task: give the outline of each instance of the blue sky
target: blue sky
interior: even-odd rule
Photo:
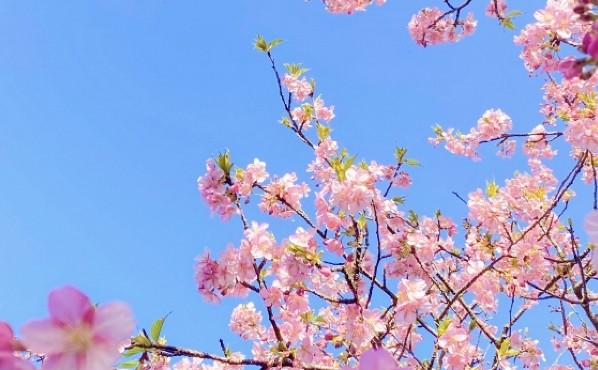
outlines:
[[[240,222],[221,223],[199,199],[195,179],[204,172],[205,159],[229,148],[234,162],[244,166],[257,157],[267,162],[270,174],[295,171],[307,181],[304,170],[311,154],[292,134],[277,123],[283,112],[267,59],[251,47],[256,34],[286,40],[274,50],[277,62],[303,62],[327,103],[335,106],[334,137],[360,158],[392,163],[394,145],[406,146],[424,166],[413,170],[414,187],[406,194],[408,206],[425,215],[439,208],[458,219],[466,216],[466,208],[450,193],[454,190],[464,196],[490,179],[500,182],[523,162],[493,159],[494,148],[483,149],[484,160],[476,164],[434,148],[426,142],[435,123],[468,130],[487,108],[501,108],[513,118],[516,132],[525,132],[542,121],[539,112],[541,78],[528,78],[512,40],[514,35],[483,15],[482,3],[473,5],[480,22],[475,35],[459,44],[420,48],[410,40],[405,26],[420,5],[397,1],[351,16],[327,14],[319,1],[283,0],[198,1],[118,0],[43,2],[7,0],[0,4],[0,198],[0,279],[2,286],[0,317],[18,327],[30,318],[46,316],[46,292],[64,284],[75,284],[97,301],[123,300],[131,303],[140,325],[149,326],[152,320],[172,311],[165,331],[171,343],[209,351],[219,351],[218,338],[233,340],[228,331],[228,316],[238,300],[218,306],[206,305],[194,290],[193,261],[207,247],[216,252],[241,238]],[[523,18],[531,18],[531,4],[513,4],[528,13]],[[564,172],[571,162],[563,155],[561,168]],[[592,189],[580,188],[582,195]]]

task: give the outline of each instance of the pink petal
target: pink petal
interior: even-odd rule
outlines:
[[[21,327],[22,341],[29,350],[35,353],[42,354],[53,354],[62,352],[67,347],[66,343],[67,335],[63,329],[58,327],[50,320],[46,319],[47,320],[34,320],[25,324]]]
[[[100,345],[96,345],[87,352],[85,360],[81,365],[81,370],[103,370],[112,369],[114,364],[118,359],[120,355],[119,349],[117,347]]]
[[[10,325],[5,322],[0,321],[0,352],[7,351],[12,353],[12,342],[14,339],[14,334],[10,326]]]
[[[584,229],[588,235],[590,240],[594,244],[598,244],[598,210],[594,210],[588,214],[585,218],[583,225]]]
[[[130,307],[123,303],[111,303],[98,307],[95,313],[95,318],[93,326],[93,334],[95,338],[114,343],[116,347],[129,341],[132,332],[135,327],[135,322]]]
[[[90,311],[92,312],[93,308],[92,304],[87,296],[75,288],[70,286],[65,286],[65,287],[51,291],[48,300],[48,306],[51,318],[56,322],[73,326],[85,320],[89,320]]]
[[[371,349],[363,353],[360,358],[358,370],[398,370],[398,366],[395,358],[386,350],[382,348],[377,349]]]
[[[592,255],[591,264],[594,270],[594,271],[598,271],[598,251],[594,250],[593,252],[592,250]]]
[[[0,370],[35,370],[33,364],[28,361],[10,354],[4,353],[0,353]]]
[[[65,369],[74,370],[88,370],[81,366],[82,354],[61,354],[60,355],[50,356],[45,359],[41,370],[67,370]]]

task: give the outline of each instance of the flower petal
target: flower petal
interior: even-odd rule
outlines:
[[[51,291],[48,300],[48,306],[51,319],[59,323],[73,326],[88,318],[90,311],[93,310],[93,305],[87,296],[77,289],[71,286],[65,286],[65,287]]]
[[[74,370],[87,370],[80,366],[82,358],[80,354],[68,354],[64,353],[66,354],[61,354],[47,357],[44,361],[42,369],[45,370],[67,370],[65,369]]]
[[[382,348],[378,349],[372,349],[368,350],[362,354],[360,358],[358,370],[398,370],[397,360],[386,350]]]
[[[100,345],[98,344],[91,349],[86,353],[86,357],[84,363],[82,363],[80,369],[83,370],[104,370],[113,368],[113,366],[118,359],[120,355],[119,349],[117,347]]]
[[[590,243],[591,242],[595,244],[598,242],[598,210],[594,210],[587,215],[584,220],[583,226],[590,239]]]
[[[21,327],[22,341],[29,350],[38,354],[53,354],[62,352],[66,346],[66,336],[63,329],[58,327],[50,320],[46,319],[47,320],[34,320],[27,323]]]
[[[14,339],[14,334],[10,326],[10,325],[5,322],[0,321],[0,352],[7,351],[12,353],[12,342]]]
[[[17,357],[12,354],[4,353],[0,353],[0,370],[36,370],[32,363],[24,359]]]
[[[135,326],[135,322],[130,308],[127,304],[121,303],[111,303],[98,307],[95,313],[95,318],[93,326],[93,333],[94,337],[107,342],[113,342],[116,346],[128,342]]]

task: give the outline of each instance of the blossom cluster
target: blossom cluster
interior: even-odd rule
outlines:
[[[453,154],[462,155],[478,161],[480,157],[477,151],[481,143],[507,137],[507,132],[511,129],[512,125],[511,118],[499,109],[495,110],[492,109],[485,112],[482,117],[478,120],[476,128],[472,128],[468,134],[454,133],[454,129],[450,128],[444,131],[440,126],[436,127],[435,132],[437,136],[428,140],[436,146],[445,140],[445,148]],[[513,153],[515,142],[512,140],[503,140],[500,152],[504,156],[509,156]]]
[[[581,172],[589,164],[579,152],[588,150],[594,133],[575,139],[573,133],[547,130],[566,115],[568,123],[588,116],[592,104],[592,80],[572,80],[544,88],[547,102],[542,109],[547,121],[532,128],[528,134],[512,134],[513,123],[509,116],[497,108],[486,111],[467,135],[437,127],[433,144],[445,141],[448,151],[479,160],[478,149],[483,143],[497,141],[500,155],[514,155],[515,138],[523,137],[523,152],[528,158],[528,172],[517,173],[500,185],[493,182],[468,194],[468,211],[461,244],[455,238],[458,228],[454,221],[438,212],[432,217],[420,216],[403,206],[403,197],[391,194],[407,190],[413,181],[404,166],[418,163],[405,157],[405,149],[397,149],[394,164],[358,161],[332,139],[325,114],[316,113],[320,97],[314,98],[313,82],[308,94],[283,79],[280,87],[288,90],[293,100],[282,100],[288,116],[281,121],[313,151],[314,159],[306,166],[313,185],[297,184],[298,176],[293,173],[244,182],[254,190],[241,193],[237,184],[241,176],[231,176],[227,191],[245,225],[244,237],[238,247],[230,246],[216,259],[206,254],[195,265],[199,293],[215,303],[224,297],[252,295],[258,300],[236,306],[229,327],[242,338],[253,341],[253,360],[302,368],[318,366],[349,369],[376,366],[385,369],[405,369],[419,366],[427,334],[433,335],[433,351],[440,354],[439,365],[448,369],[464,369],[478,363],[513,370],[518,362],[525,368],[538,368],[545,358],[537,340],[510,321],[497,325],[500,297],[516,301],[522,314],[532,309],[544,294],[582,303],[568,284],[580,275],[592,273],[585,263],[590,256],[560,221],[556,208],[567,204],[575,193],[553,173],[543,161],[557,156],[550,143],[561,136],[574,145]],[[278,241],[267,224],[246,220],[245,205],[258,189],[262,193],[258,208],[273,218],[292,218],[306,224]],[[552,339],[564,351],[573,351],[588,364],[593,353],[590,346],[571,347],[565,327],[575,326],[566,320]],[[576,85],[578,102],[566,96],[561,87]],[[588,341],[598,339],[594,331],[583,332]],[[257,311],[258,304],[267,309],[268,321]],[[489,347],[496,353],[491,362],[485,357]],[[314,190],[313,207],[307,196]],[[499,333],[510,332],[509,338]],[[318,132],[307,131],[315,126]]]
[[[328,12],[335,13],[343,13],[350,14],[357,11],[362,11],[366,10],[366,7],[370,5],[375,1],[372,0],[325,0],[326,8]],[[387,0],[375,0],[376,4],[380,5],[384,4]]]
[[[449,42],[458,42],[464,37],[472,34],[475,30],[477,23],[473,16],[473,12],[468,14],[464,21],[459,21],[451,16],[444,13],[439,8],[424,8],[414,15],[408,25],[408,29],[411,36],[417,43],[423,46],[431,45]]]

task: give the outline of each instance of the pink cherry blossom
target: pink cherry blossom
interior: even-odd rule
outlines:
[[[398,365],[396,360],[386,349],[382,348],[378,348],[376,349],[370,349],[365,352],[361,355],[359,363],[358,370],[398,370]]]
[[[445,15],[443,11],[435,7],[433,8],[424,8],[414,15],[408,25],[408,29],[411,36],[415,42],[423,46],[431,45],[449,42],[457,42],[461,40],[463,36],[471,35],[474,32],[478,22],[473,18],[473,14],[469,13],[463,22],[462,20],[456,21],[451,15]]]
[[[572,57],[568,57],[558,62],[558,70],[563,74],[565,78],[570,79],[576,77],[581,77],[583,70],[583,63]]]
[[[272,259],[272,250],[275,246],[274,240],[271,234],[267,231],[269,226],[268,224],[259,224],[254,221],[251,223],[251,227],[247,228],[244,232],[245,236],[250,244],[251,248],[251,253],[254,258],[261,258]]]
[[[505,1],[506,0],[490,0],[486,9],[486,15],[491,16],[495,16],[495,17],[499,16],[503,17],[507,9],[507,5]]]
[[[283,218],[292,216],[294,211],[302,209],[300,200],[307,196],[310,190],[309,186],[306,183],[296,184],[297,176],[295,172],[285,174],[281,177],[275,177],[269,184],[265,186],[265,192],[259,205],[259,207],[263,212]]]
[[[596,246],[598,246],[598,210],[594,210],[588,214],[585,219],[583,225],[584,229],[588,235],[590,242]],[[592,253],[592,257],[591,262],[593,267],[595,271],[598,271],[598,252],[594,249]]]
[[[254,304],[251,302],[247,304],[240,304],[233,310],[229,326],[231,330],[240,336],[245,339],[258,339],[263,336],[266,330],[264,326],[261,324],[262,318],[260,312],[256,311]]]
[[[45,355],[42,370],[110,370],[119,356],[121,347],[127,344],[135,324],[131,310],[125,303],[111,303],[96,307],[92,303],[87,296],[72,286],[67,286],[50,292],[48,300],[48,307],[51,316],[47,319],[30,321],[21,328],[24,345],[32,352]]]
[[[255,184],[260,184],[264,182],[269,176],[265,169],[266,168],[266,164],[258,159],[256,157],[251,165],[250,163],[246,168],[246,170],[241,172],[240,175],[235,176],[240,180],[238,190],[239,188],[239,195],[246,196],[250,195]]]
[[[499,109],[491,109],[486,111],[477,123],[477,140],[482,141],[489,140],[501,136],[511,129],[512,125],[511,118]]]
[[[313,93],[313,90],[311,85],[303,76],[300,80],[298,76],[289,74],[285,74],[282,80],[283,85],[295,96],[298,101],[303,101]]]
[[[582,118],[570,121],[566,130],[565,133],[566,140],[573,146],[578,148],[583,151],[585,150],[589,150],[593,152],[598,152],[598,122],[593,118]]]
[[[368,5],[370,5],[374,0],[325,0],[326,6],[327,11],[334,13],[343,13],[350,14],[356,11],[364,11]],[[376,4],[379,5],[384,4],[387,0],[376,0]]]
[[[588,235],[591,242],[598,245],[598,210],[594,210],[588,214],[585,219],[583,225],[584,229]]]
[[[9,324],[4,322],[0,321],[0,351],[5,352],[13,352],[13,348],[14,334]]]
[[[354,215],[363,210],[369,209],[374,196],[373,185],[374,187],[374,176],[368,171],[360,167],[352,166],[345,172],[346,178],[344,181],[335,181],[332,185],[332,194],[330,203],[349,213],[350,215]]]
[[[324,100],[319,97],[314,100],[314,107],[316,114],[316,118],[323,121],[328,122],[332,120],[335,116],[333,110],[334,112],[334,106],[326,107],[325,104]]]
[[[553,151],[549,144],[546,138],[546,129],[544,125],[537,125],[530,133],[530,134],[524,145],[523,150],[525,154],[532,158],[551,158],[556,155],[556,151]]]
[[[584,36],[582,45],[581,50],[586,53],[591,57],[598,60],[598,23],[594,23],[594,24],[590,32],[589,32]]]
[[[397,175],[393,180],[392,182],[393,186],[397,186],[399,187],[406,188],[410,186],[412,182],[412,181],[408,173],[404,171],[400,171]]]
[[[418,309],[426,309],[426,284],[423,280],[415,279],[410,280],[408,279],[401,279],[398,290],[397,297],[400,299],[396,309],[395,318],[397,325],[409,325],[415,322],[417,318]]]
[[[232,200],[231,199],[229,190],[225,185],[225,174],[223,170],[217,166],[213,159],[208,159],[206,162],[207,173],[197,179],[199,192],[202,198],[207,204],[212,212],[218,213],[223,221],[230,219],[231,216],[237,213],[237,211]]]
[[[15,355],[15,350],[19,345],[15,339],[14,334],[11,328],[7,323],[0,321],[0,370],[35,370],[34,366],[28,361]]]

